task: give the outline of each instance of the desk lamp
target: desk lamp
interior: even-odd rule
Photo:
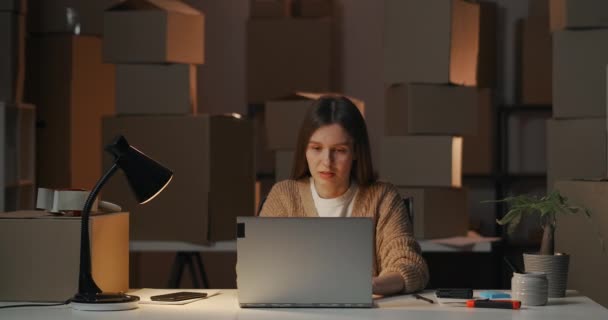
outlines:
[[[127,295],[123,293],[103,293],[92,278],[91,258],[89,234],[89,218],[92,205],[100,190],[109,179],[119,168],[123,170],[130,186],[139,203],[143,204],[151,200],[163,190],[169,183],[173,175],[171,171],[148,157],[130,145],[123,136],[118,136],[112,143],[105,147],[105,150],[114,156],[114,162],[96,184],[86,200],[81,216],[81,232],[80,265],[78,293],[71,300],[71,307],[78,310],[95,311],[124,310],[137,308],[139,297]]]

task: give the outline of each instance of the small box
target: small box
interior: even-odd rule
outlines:
[[[551,119],[547,121],[547,171],[548,177],[547,188],[553,191],[556,180],[587,178],[608,178],[607,131],[606,118],[596,118],[594,119],[581,119],[559,120]]]
[[[294,162],[294,157],[295,151],[281,150],[276,151],[276,162],[275,160],[276,165],[275,176],[277,182],[284,180],[290,179],[292,174]]]
[[[449,83],[472,86],[487,86],[478,80],[478,69],[487,67],[478,64],[479,53],[485,50],[482,46],[487,45],[495,46],[495,42],[489,43],[480,43],[480,19],[481,10],[479,4],[460,0],[441,1],[417,0],[406,1],[400,0],[386,0],[384,11],[385,16],[384,35],[384,82],[388,84],[417,82],[442,84]],[[493,66],[487,66],[489,70]]]
[[[292,0],[250,0],[250,17],[254,19],[265,18],[286,18],[291,16]]]
[[[36,77],[32,78],[29,84],[32,88],[28,93],[27,101],[33,102],[37,108],[36,150],[37,182],[40,187],[92,189],[101,174],[101,155],[103,151],[101,136],[101,117],[114,114],[115,94],[115,70],[114,65],[102,63],[101,38],[89,36],[53,35],[33,38],[28,44],[32,57],[27,67],[35,70]]]
[[[0,88],[0,101],[15,102],[19,102],[23,100],[25,69],[25,16],[10,12],[0,12],[0,45],[3,49],[0,50]]]
[[[557,214],[557,231],[555,235],[555,246],[556,252],[562,252],[571,253],[568,278],[568,287],[573,289],[603,305],[608,305],[608,296],[604,288],[597,284],[608,283],[608,273],[604,272],[608,269],[608,257],[605,253],[598,231],[602,233],[605,241],[606,230],[608,230],[608,181],[595,179],[588,180],[556,181],[555,188],[574,205],[586,208],[590,211],[591,218],[586,217],[582,211],[575,215]]]
[[[608,27],[608,2],[601,0],[550,0],[549,8],[550,14],[550,24],[552,32],[566,29],[585,28],[604,28]]]
[[[462,155],[463,141],[462,137],[446,136],[394,136],[383,138],[381,147],[380,177],[398,186],[425,186],[448,187],[461,187],[462,175]]]
[[[64,302],[78,292],[80,249],[81,217],[73,217],[55,216],[42,211],[20,211],[0,213],[0,255],[3,259],[2,271],[0,275],[0,301],[47,301]],[[129,288],[129,214],[125,212],[118,213],[91,215],[89,223],[92,274],[97,285],[105,292],[126,292]]]
[[[553,118],[573,118],[606,117],[606,66],[608,62],[608,28],[599,30],[571,31],[558,31],[553,33]]]
[[[409,188],[399,187],[399,193],[404,198],[412,198],[413,204],[413,211],[410,215],[412,219],[414,235],[415,239],[425,239],[442,238],[458,236],[466,236],[469,224],[469,217],[467,197],[467,190],[460,188]]]
[[[325,92],[330,91],[332,47],[331,19],[326,18],[318,19],[267,19],[249,20],[247,24],[247,102],[252,103],[259,103],[287,96],[297,91]]]
[[[522,67],[521,76],[521,103],[527,105],[548,105],[552,104],[552,66],[553,51],[551,33],[548,24],[548,19],[545,17],[531,17],[523,21]]]
[[[124,135],[129,143],[174,172],[173,180],[159,196],[144,206],[139,206],[132,195],[124,175],[119,172],[104,188],[104,199],[118,204],[133,213],[131,224],[131,240],[178,241],[202,244],[212,241],[229,240],[235,239],[235,217],[253,215],[255,211],[254,130],[252,121],[226,116],[191,115],[177,116],[157,116],[122,116],[105,118],[103,125],[103,137],[104,145],[108,144],[119,134]],[[108,169],[113,159],[107,154],[104,158],[104,167]]]
[[[104,14],[104,61],[114,63],[171,63],[204,64],[204,14],[180,1],[170,0],[127,0],[107,9]]]
[[[28,0],[28,31],[37,34],[43,34],[60,33],[76,35],[89,35],[102,36],[103,32],[103,18],[104,10],[111,6],[120,2],[120,0]]]
[[[195,65],[179,64],[117,64],[116,69],[116,114],[120,115],[165,114],[197,114],[197,96],[196,92],[197,76]]]

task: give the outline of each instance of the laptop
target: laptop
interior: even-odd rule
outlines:
[[[374,234],[372,219],[366,218],[293,218],[255,217],[237,217],[237,277],[238,299],[241,307],[298,307],[365,308],[373,306],[372,295],[372,270]]]

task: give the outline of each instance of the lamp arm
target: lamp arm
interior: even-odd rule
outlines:
[[[102,292],[95,282],[92,276],[91,257],[89,231],[89,218],[91,209],[96,197],[101,189],[113,174],[117,171],[118,167],[116,160],[111,167],[106,172],[98,181],[86,200],[81,216],[81,230],[80,263],[79,284],[78,295],[93,296]]]

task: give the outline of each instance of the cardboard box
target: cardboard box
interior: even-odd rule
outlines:
[[[31,38],[30,47],[32,57],[30,65],[35,71],[36,77],[28,80],[33,88],[29,93],[28,101],[33,101],[37,108],[37,145],[36,149],[37,177],[38,185],[42,187],[61,188],[75,188],[92,189],[101,174],[101,154],[103,149],[101,143],[101,117],[114,114],[115,92],[115,65],[103,64],[101,56],[101,39],[95,37],[81,36],[57,35],[35,38]]]
[[[383,138],[381,146],[380,165],[379,169],[381,178],[399,186],[425,186],[448,187],[460,187],[462,178],[462,153],[463,141],[462,137],[444,136],[395,136]]]
[[[413,198],[413,209],[410,215],[412,219],[414,235],[415,239],[425,239],[442,238],[458,236],[466,236],[469,225],[469,216],[467,198],[467,190],[459,188],[399,188],[400,195],[404,198]]]
[[[0,167],[0,184],[4,186],[15,186],[25,182],[34,183],[35,165],[35,126],[36,116],[34,106],[23,104],[7,104],[0,101],[1,127],[0,125],[3,143],[0,147],[0,163],[3,163]]]
[[[293,15],[297,17],[317,18],[322,17],[331,16],[332,12],[332,0],[294,0],[293,7]]]
[[[104,61],[115,63],[171,63],[204,64],[204,14],[180,1],[168,0],[127,0],[107,9],[104,14]]]
[[[12,12],[16,13],[25,14],[27,11],[27,4],[28,0],[27,0],[4,0],[0,1],[0,11],[7,12]]]
[[[496,37],[498,33],[498,11],[497,4],[488,1],[479,2],[480,8],[480,15],[478,57],[476,72],[477,82],[477,87],[492,88],[496,88],[497,80],[497,71],[498,65]]]
[[[286,18],[291,16],[292,0],[250,0],[250,17],[255,19],[262,18]]]
[[[331,35],[331,21],[328,17],[319,19],[268,19],[250,20],[247,24],[247,102],[252,103],[259,103],[287,96],[297,91],[325,92],[330,91],[331,51],[332,46]]]
[[[35,210],[35,205],[36,185],[29,181],[21,181],[16,184],[9,185],[2,189],[1,194],[0,210],[3,211],[30,210]]]
[[[549,11],[550,9],[550,22],[551,30],[555,31],[567,29],[584,28],[603,28],[608,27],[608,2],[601,0],[550,0]]]
[[[0,52],[0,90],[0,101],[18,102],[23,100],[25,69],[25,16],[16,14],[11,12],[0,12],[0,45],[3,49]]]
[[[385,0],[384,79],[387,84],[416,82],[421,83],[452,83],[460,85],[477,86],[485,86],[477,80],[477,69],[486,67],[478,65],[478,54],[480,50],[480,5],[460,0],[445,1],[441,0],[414,0],[410,1],[396,0]]]
[[[553,33],[553,118],[573,118],[606,117],[606,66],[608,62],[608,29],[600,30],[572,31],[559,31]]]
[[[255,128],[255,149],[256,175],[272,175],[275,171],[275,152],[268,148],[268,142],[266,124],[266,113],[264,105],[250,105],[249,118],[253,120]]]
[[[550,0],[529,0],[528,3],[528,16],[537,18],[540,17],[548,18],[549,16],[549,4]],[[547,24],[546,28],[548,28],[548,24],[549,22],[550,21],[546,20]]]
[[[550,117],[550,112],[544,113],[522,113],[515,115],[506,116],[506,131],[508,135],[505,139],[507,149],[506,152],[508,168],[507,169],[510,174],[530,174],[545,175],[547,171],[547,118]]]
[[[110,181],[104,190],[104,199],[117,203],[133,213],[131,224],[131,240],[181,241],[202,244],[211,241],[235,239],[235,217],[254,214],[255,179],[254,166],[254,140],[253,123],[247,120],[224,116],[201,116],[131,116],[109,117],[104,119],[103,132],[104,142],[108,143],[118,134],[124,135],[129,143],[174,172],[174,177],[171,183],[157,198],[145,205],[138,205],[133,196],[122,173]],[[104,167],[108,169],[112,160],[108,154],[104,159]]]
[[[608,226],[608,181],[558,181],[555,186],[563,196],[567,197],[572,204],[589,209],[592,218],[588,218],[582,213],[574,215],[557,214],[557,227],[555,235],[555,241],[556,251],[570,253],[570,260],[568,282],[568,287],[577,291],[604,306],[608,305],[608,293],[598,283],[608,283],[608,275],[605,271],[608,267],[608,257],[602,249],[602,245],[598,236],[598,231],[605,237]]]
[[[547,168],[548,180],[547,187],[550,191],[554,189],[554,184],[557,180],[587,178],[593,178],[608,177],[607,137],[606,118],[598,118],[596,119],[582,119],[560,120],[551,119],[547,121]]]
[[[521,103],[528,105],[534,104],[543,105],[548,105],[552,104],[552,65],[553,51],[551,33],[548,26],[548,19],[545,17],[532,17],[523,21],[522,29],[523,33],[522,53],[521,90]]]
[[[302,123],[314,100],[326,94],[299,92],[296,94],[284,97],[278,100],[267,101],[265,107],[265,118],[268,148],[272,150],[294,150],[297,144],[297,140]],[[356,105],[363,116],[365,115],[365,106],[364,102],[354,98],[347,97]],[[334,93],[325,93],[331,95]]]
[[[291,178],[294,162],[294,157],[295,151],[279,150],[281,151],[276,151],[276,166],[275,175],[276,181],[286,180]]]
[[[62,302],[72,297],[78,290],[81,221],[81,217],[67,217],[51,215],[42,211],[21,211],[17,212],[0,213],[0,257],[3,257],[3,266],[0,275],[0,301],[51,301]],[[102,290],[108,292],[128,291],[129,287],[129,239],[128,235],[129,221],[129,213],[119,213],[96,215],[91,216],[89,227],[91,246],[91,257],[92,273],[95,281]]]
[[[386,128],[386,135],[430,134],[435,135],[472,135],[478,132],[478,115],[480,107],[478,89],[473,87],[418,84],[402,84],[392,86],[387,89]]]
[[[103,13],[105,9],[115,4],[120,2],[119,0],[29,0],[28,32],[39,34],[62,33],[76,35],[92,35],[101,36],[103,33]]]
[[[195,65],[179,64],[117,64],[116,69],[116,114],[122,115],[133,114],[197,114],[197,98],[196,91],[197,77]]]

